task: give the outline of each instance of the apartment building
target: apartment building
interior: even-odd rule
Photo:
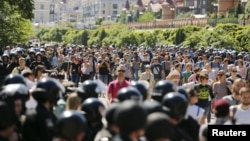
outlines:
[[[51,0],[35,0],[34,3],[34,17],[33,22],[38,23],[45,23],[51,21],[50,10]]]
[[[107,21],[116,21],[118,17],[119,17],[123,10],[126,10],[125,7],[127,1],[131,4],[134,3],[136,3],[137,0],[99,0],[83,0],[83,4],[82,2],[83,8],[82,6],[83,12],[83,19],[84,23],[89,24],[95,24],[96,19],[100,18]]]
[[[34,7],[35,5],[34,13],[34,17],[33,22],[38,23],[58,22],[77,22],[82,21],[82,0],[34,0]]]

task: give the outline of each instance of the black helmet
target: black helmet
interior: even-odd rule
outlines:
[[[105,107],[103,103],[97,98],[89,98],[87,99],[82,103],[81,110],[85,112],[87,120],[89,123],[96,122],[101,122],[102,116],[103,116],[102,113],[105,109]]]
[[[181,94],[184,95],[188,100],[189,96],[189,95],[186,89],[180,86],[178,86],[176,91]]]
[[[18,74],[10,74],[8,75],[7,75],[4,81],[3,85],[14,84],[22,84],[26,85],[26,83],[25,79],[22,75]]]
[[[151,140],[164,139],[169,139],[176,135],[174,130],[176,127],[172,124],[170,119],[166,114],[162,113],[155,112],[157,113],[153,113],[147,116],[147,121],[145,129],[145,135],[147,139],[147,140]]]
[[[145,108],[144,110],[143,104],[133,100],[126,100],[120,104],[115,112],[114,116],[115,120],[115,124],[119,127],[120,133],[124,133],[127,134],[131,133],[131,132],[139,129],[143,129],[146,123],[146,118],[147,114]],[[132,124],[130,123],[133,122]]]
[[[29,98],[29,93],[28,89],[25,85],[21,84],[9,84],[7,85],[2,87],[0,94],[0,100],[6,101],[19,99],[26,100]]]
[[[114,103],[110,105],[105,111],[104,116],[107,122],[108,127],[113,125],[114,123],[115,125],[114,116],[115,112],[117,108],[118,108],[120,103]]]
[[[173,92],[169,93],[163,97],[162,103],[163,107],[166,111],[169,116],[179,121],[181,121],[184,117],[186,113],[188,105],[188,101],[187,99],[184,95],[177,92]]]
[[[161,103],[157,101],[153,100],[147,100],[149,101],[144,101],[144,103],[143,104],[147,112],[147,114],[149,114],[157,112],[163,112],[163,109]]]
[[[154,88],[152,95],[152,99],[156,100],[160,102],[162,101],[162,99],[164,96],[165,95],[170,92],[174,92],[176,88],[175,84],[171,81],[167,80],[161,80],[157,82]]]
[[[149,85],[147,81],[143,82],[145,81],[133,81],[132,83],[131,81],[131,86],[137,88],[141,94],[143,98],[143,100],[146,100],[148,96],[148,93]]]
[[[118,91],[117,96],[117,100],[120,102],[127,100],[135,100],[140,101],[142,100],[142,96],[139,90],[134,87],[130,86],[123,88]]]
[[[38,81],[35,88],[32,92],[33,97],[37,100],[42,102],[49,101],[55,104],[60,98],[61,97],[64,92],[65,94],[65,88],[63,86],[57,79],[53,78],[42,78],[42,79]]]
[[[79,86],[77,90],[77,93],[78,95],[82,100],[83,101],[88,98],[95,97],[93,98],[97,98],[99,94],[103,91],[103,86],[102,88],[103,84],[100,81],[96,80],[87,80],[85,81],[81,84]]]
[[[56,132],[57,136],[68,140],[75,139],[78,134],[84,132],[86,132],[85,131],[87,127],[87,122],[84,116],[78,111],[64,111],[60,117],[59,118],[56,124]]]

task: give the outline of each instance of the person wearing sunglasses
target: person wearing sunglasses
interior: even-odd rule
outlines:
[[[204,109],[207,116],[207,121],[209,124],[211,117],[211,113],[210,115],[211,109],[211,104],[214,98],[214,94],[213,93],[212,88],[209,84],[208,86],[208,74],[204,72],[202,72],[199,77],[199,83],[193,88],[197,91],[198,95],[198,103],[197,101],[196,105]]]
[[[108,87],[108,99],[110,102],[114,102],[113,101],[116,97],[119,90],[125,87],[129,86],[129,80],[128,82],[125,78],[126,74],[125,75],[126,69],[124,65],[119,65],[116,70],[116,72],[117,78],[111,82],[110,83]]]

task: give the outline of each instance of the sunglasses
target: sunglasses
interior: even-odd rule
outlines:
[[[125,72],[125,70],[118,70],[118,72]]]

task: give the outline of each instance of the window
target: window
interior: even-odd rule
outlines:
[[[195,0],[194,3],[194,8],[197,8],[197,0]]]
[[[42,3],[40,6],[40,9],[44,9],[44,5]]]
[[[205,14],[206,10],[205,8],[202,8],[202,14]]]
[[[43,13],[40,13],[40,21],[43,21],[44,17]]]
[[[118,9],[118,4],[113,4],[113,9]]]
[[[206,0],[203,0],[203,5],[206,5]]]
[[[105,11],[103,9],[102,13],[105,14]]]
[[[113,14],[111,15],[116,15],[114,16],[118,15],[118,11],[113,11]]]

